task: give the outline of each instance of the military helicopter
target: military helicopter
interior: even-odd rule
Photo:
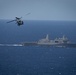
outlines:
[[[15,17],[16,19],[6,22],[9,23],[15,21],[16,21],[17,25],[20,26],[24,24],[25,23],[21,20],[22,16],[21,18]]]

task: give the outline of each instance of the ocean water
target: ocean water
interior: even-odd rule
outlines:
[[[0,75],[76,75],[76,48],[58,48],[43,46],[45,47],[37,46],[0,46]],[[64,35],[72,42],[76,43],[76,22],[74,21],[29,21],[24,21],[24,25],[19,27],[19,26],[16,25],[15,22],[14,22],[7,24],[7,20],[0,20],[0,44],[13,44],[20,43],[26,41],[39,41],[37,40],[44,38],[48,33],[50,39],[55,39],[57,37],[62,37]]]

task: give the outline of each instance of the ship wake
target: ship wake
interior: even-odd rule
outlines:
[[[0,46],[23,46],[20,44],[0,44]]]

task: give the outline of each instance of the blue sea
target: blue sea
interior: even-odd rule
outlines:
[[[11,45],[13,46],[0,46],[0,75],[76,75],[76,48],[60,48],[52,47],[42,46],[44,47],[38,46],[17,46]],[[15,44],[23,42],[39,41],[38,40],[43,38],[48,34],[50,39],[55,39],[57,37],[62,37],[64,35],[72,42],[76,43],[76,21],[49,21],[29,20],[25,20],[23,26],[18,26],[14,23],[16,22],[9,23],[5,23],[9,20],[0,20],[0,44]]]

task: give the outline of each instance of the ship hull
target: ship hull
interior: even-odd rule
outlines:
[[[70,44],[58,44],[54,46],[58,47],[60,46],[63,47],[71,47],[76,48],[76,44],[68,43]]]
[[[76,44],[72,43],[67,43],[69,44],[65,43],[67,44],[55,44],[49,43],[45,44],[47,43],[40,44],[36,42],[26,42],[21,44],[24,46],[44,46],[57,47],[71,47],[76,48]]]

